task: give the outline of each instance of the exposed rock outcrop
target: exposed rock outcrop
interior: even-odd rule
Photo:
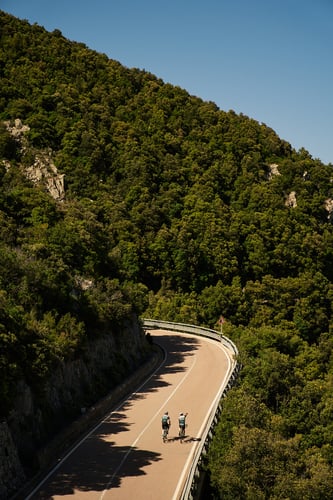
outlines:
[[[268,166],[268,172],[267,176],[268,180],[271,180],[274,176],[279,175],[281,175],[278,169],[278,164],[271,164],[269,165]]]
[[[328,214],[327,218],[331,221],[333,217],[333,200],[331,198],[324,200],[324,207]]]
[[[288,207],[292,208],[296,208],[297,206],[297,202],[296,193],[297,192],[293,191],[291,192],[290,192],[286,199],[285,204]]]
[[[27,146],[27,142],[25,138],[25,133],[29,131],[30,127],[27,125],[23,125],[22,121],[18,118],[16,119],[15,119],[13,123],[9,121],[5,121],[5,125],[15,140],[21,144],[21,148],[23,149]]]
[[[55,200],[60,201],[64,200],[65,196],[64,178],[64,174],[59,174],[52,158],[52,149],[33,151],[31,148],[30,152],[33,152],[34,160],[31,166],[26,167],[22,167],[27,177],[35,184],[43,184],[48,192]],[[28,151],[29,146],[28,141],[24,135],[30,130],[29,126],[23,124],[20,119],[15,119],[14,122],[6,121],[5,124],[8,130],[14,138],[19,144],[22,152]],[[8,170],[10,168],[10,164],[8,161],[4,161],[5,168]]]
[[[27,176],[34,184],[43,183],[50,194],[55,200],[62,201],[65,197],[64,178],[64,174],[59,174],[52,158],[52,152],[50,151],[40,152],[35,155],[35,160],[33,164],[25,169],[25,172]]]

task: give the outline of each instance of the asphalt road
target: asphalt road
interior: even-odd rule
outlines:
[[[174,500],[178,499],[187,476],[197,446],[201,439],[207,416],[224,381],[230,365],[230,354],[223,345],[212,340],[188,334],[160,331],[151,331],[152,339],[164,349],[165,359],[152,376],[126,400],[110,413],[66,455],[27,499],[64,499],[74,496],[78,499],[161,500]],[[161,416],[166,409],[172,419],[168,443],[162,443]],[[186,436],[182,444],[179,440],[177,420],[180,411],[188,412]]]

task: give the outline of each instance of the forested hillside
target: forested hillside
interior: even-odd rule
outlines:
[[[128,318],[139,316],[197,324],[217,329],[221,313],[226,319],[223,332],[237,344],[243,366],[237,387],[230,391],[206,464],[215,498],[260,498],[321,499],[333,496],[333,403],[332,308],[333,296],[332,165],[324,165],[304,149],[297,151],[266,125],[232,111],[227,112],[141,70],[127,68],[79,43],[66,40],[58,30],[50,32],[0,12],[0,71],[1,79],[0,92],[0,383],[1,415],[6,418],[11,410],[17,382],[23,378],[37,390],[62,361],[88,355],[86,344],[111,330],[121,344],[122,329]],[[58,198],[51,195],[44,178],[30,173],[43,158],[54,166],[51,173],[64,180],[64,190]]]

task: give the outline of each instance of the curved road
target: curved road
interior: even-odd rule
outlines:
[[[109,499],[162,500],[175,500],[179,498],[196,448],[201,438],[206,419],[229,370],[231,353],[221,344],[213,340],[192,335],[158,330],[150,332],[154,342],[159,344],[165,352],[165,359],[155,372],[139,389],[104,418],[56,467],[26,499],[64,499],[75,496],[79,499],[105,500]],[[172,421],[168,442],[163,444],[161,436],[161,416],[167,409]],[[182,444],[177,438],[178,429],[177,418],[180,411],[188,412],[186,436]]]

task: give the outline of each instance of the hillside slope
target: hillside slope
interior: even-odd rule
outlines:
[[[111,371],[113,384],[149,356],[149,347],[143,336],[137,319],[140,315],[219,328],[218,320],[222,313],[227,320],[222,328],[239,345],[244,367],[240,384],[249,399],[242,412],[236,411],[237,402],[231,395],[228,416],[233,425],[222,429],[208,465],[216,491],[234,498],[239,485],[231,484],[232,453],[242,455],[240,443],[246,443],[244,428],[260,432],[272,466],[299,457],[294,478],[313,479],[315,466],[322,461],[331,472],[333,439],[329,425],[332,371],[332,281],[333,277],[332,188],[332,166],[313,159],[305,149],[297,151],[268,127],[244,115],[224,111],[144,71],[129,69],[80,43],[67,41],[58,29],[49,34],[45,29],[0,12],[0,75],[0,175],[1,183],[0,206],[0,356],[2,417],[8,420],[13,413],[21,381],[31,389],[36,406],[46,415],[50,406],[41,395],[53,372],[68,364],[90,359],[91,346],[108,338],[109,363],[98,395],[106,391],[105,379]],[[255,494],[277,494],[271,484],[260,484],[260,473],[253,478]],[[265,408],[262,421],[254,418],[253,407]],[[287,495],[297,499],[291,478]],[[281,448],[271,451],[277,435]],[[27,445],[20,459],[27,464]],[[323,484],[327,479],[319,478],[310,485]],[[132,334],[139,340],[132,351]],[[229,452],[229,468],[222,469]],[[306,400],[311,408],[311,417],[304,406]],[[28,446],[39,446],[36,439]],[[58,403],[64,409],[65,398]],[[71,416],[79,409],[79,400]],[[264,466],[257,460],[257,470]]]

